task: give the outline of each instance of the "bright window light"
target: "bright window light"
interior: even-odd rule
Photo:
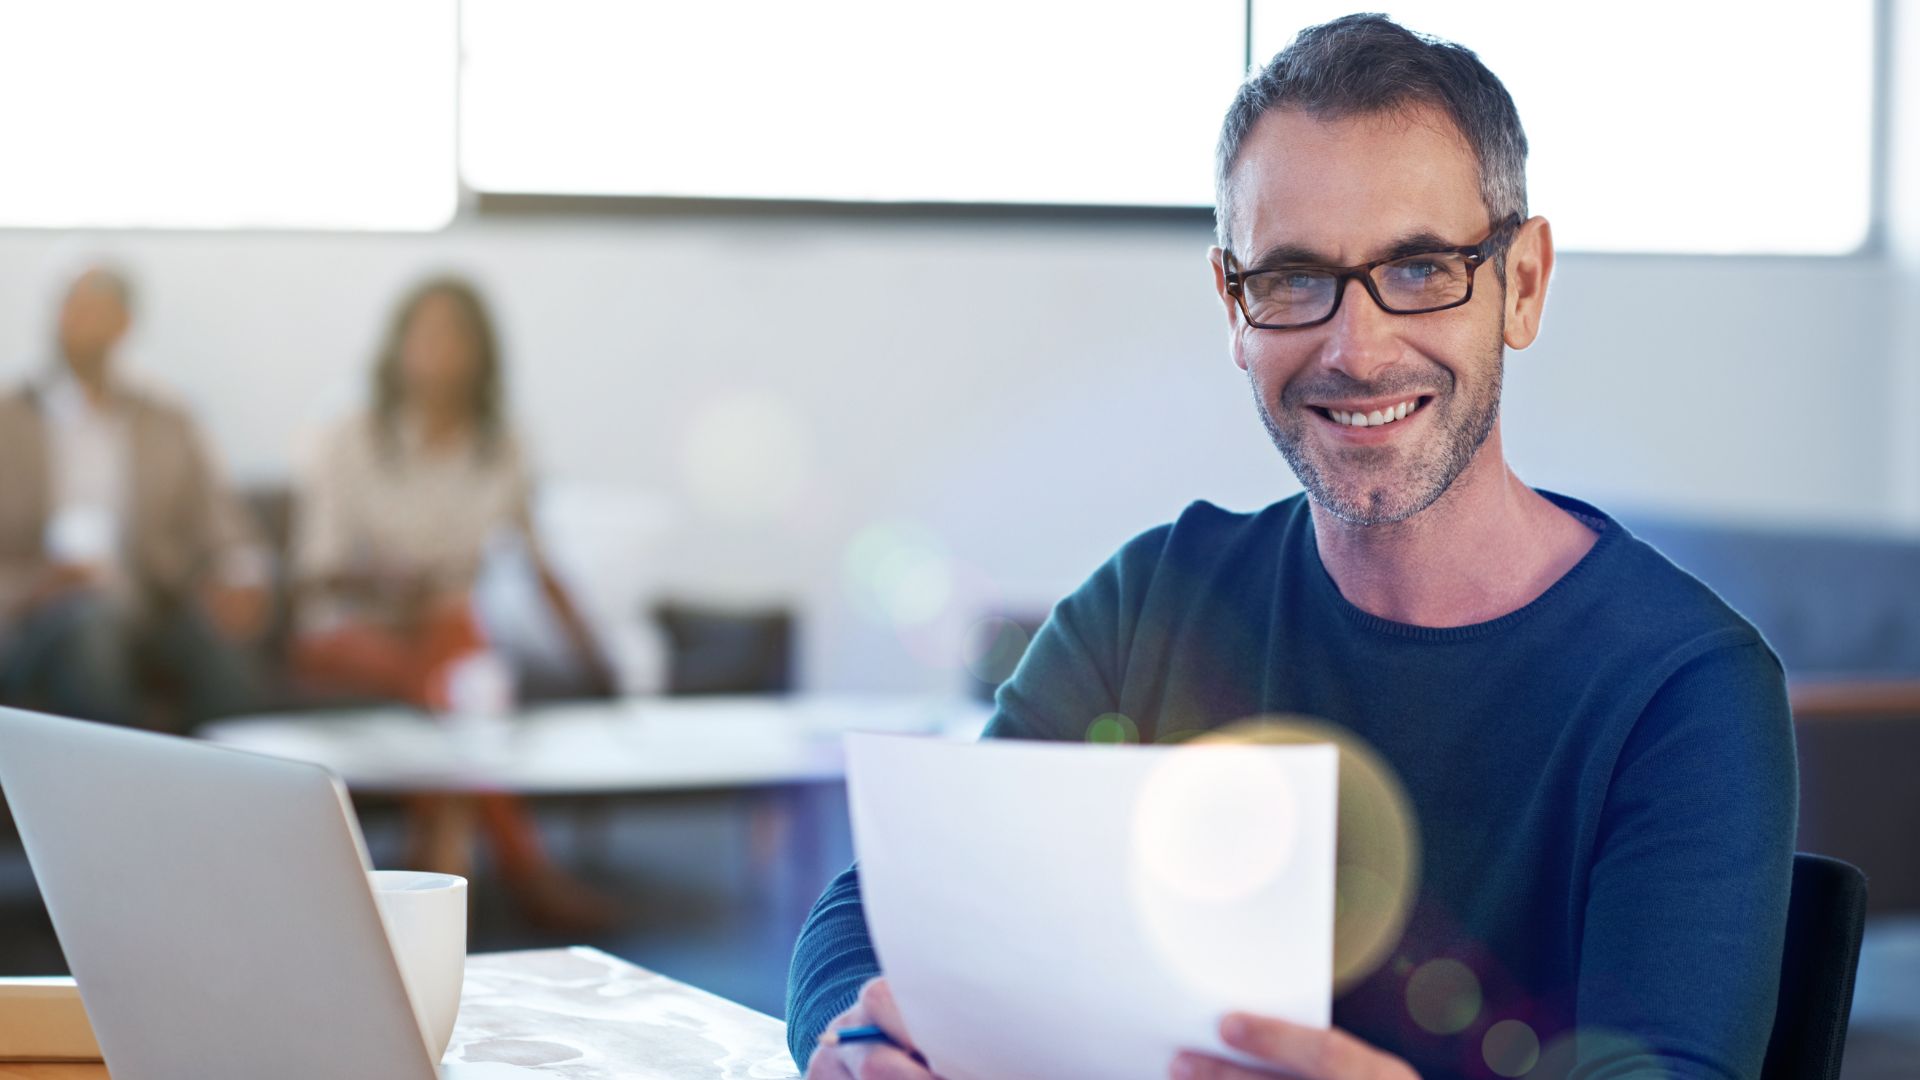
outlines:
[[[433,229],[450,221],[458,201],[454,161],[457,21],[453,0],[332,0],[324,4],[263,3],[258,0],[62,0],[9,6],[0,17],[0,142],[8,151],[0,174],[0,227],[72,227]]]
[[[639,2],[632,0],[467,0],[463,10],[462,172],[478,191],[882,201],[1210,206],[1212,145],[1244,62],[1244,3],[1234,0],[977,0],[961,6],[878,0],[731,0],[727,3]]]
[[[1532,0],[1398,0],[1389,11],[1404,26],[1460,42],[1475,51],[1512,92],[1530,141],[1529,208],[1552,221],[1558,246],[1569,249],[1680,253],[1844,254],[1858,249],[1868,236],[1871,198],[1874,25],[1873,0],[1832,0],[1819,4],[1716,4],[1647,0],[1614,0],[1605,4],[1547,4]],[[1326,0],[1254,0],[1254,59],[1261,65],[1301,28],[1349,13],[1354,5]]]

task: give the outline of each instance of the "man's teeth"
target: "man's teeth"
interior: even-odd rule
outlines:
[[[1417,408],[1417,399],[1403,402],[1391,407],[1366,413],[1360,412],[1349,412],[1332,409],[1327,410],[1335,422],[1343,425],[1359,427],[1378,426],[1401,419]]]

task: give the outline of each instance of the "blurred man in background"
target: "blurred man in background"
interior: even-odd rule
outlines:
[[[253,680],[242,650],[265,626],[268,565],[245,516],[227,489],[196,424],[184,409],[123,376],[117,354],[134,314],[131,282],[122,272],[98,265],[79,275],[65,294],[57,326],[58,361],[51,370],[0,396],[0,702],[88,719],[178,729],[246,707]]]

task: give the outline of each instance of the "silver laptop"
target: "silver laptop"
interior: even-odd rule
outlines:
[[[403,1080],[506,1075],[496,1070],[435,1066],[414,1016],[368,881],[369,860],[344,787],[319,766],[224,749],[188,740],[0,708],[0,783],[113,1080]]]

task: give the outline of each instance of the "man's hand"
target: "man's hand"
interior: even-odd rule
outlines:
[[[1418,1076],[1405,1061],[1372,1047],[1344,1031],[1303,1026],[1276,1019],[1235,1012],[1222,1020],[1219,1035],[1226,1044],[1299,1080],[1418,1080]],[[1206,1055],[1188,1052],[1177,1056],[1170,1072],[1173,1080],[1273,1080],[1272,1072],[1248,1068]]]
[[[805,1080],[937,1080],[917,1054],[884,977],[867,982],[854,1006],[833,1020],[808,1062]],[[873,1042],[854,1043],[843,1046],[833,1044],[830,1035],[840,1029],[877,1024],[897,1045]]]

